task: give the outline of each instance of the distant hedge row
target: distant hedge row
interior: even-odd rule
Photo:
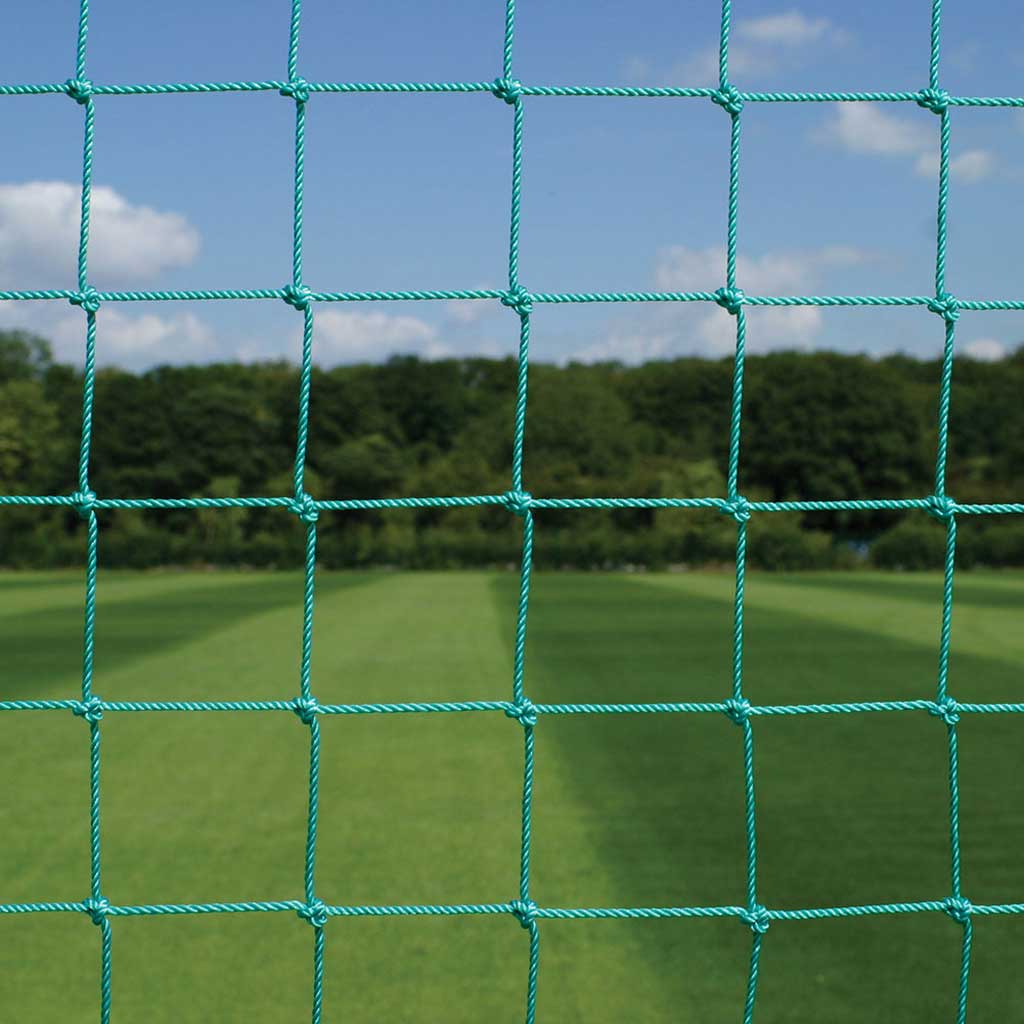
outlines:
[[[739,487],[752,500],[924,497],[933,489],[939,361],[785,352],[747,358]],[[402,356],[381,364],[315,369],[312,382],[306,488],[317,499],[494,494],[509,488],[517,369],[512,359],[457,359],[428,362]],[[640,365],[531,365],[524,468],[526,487],[537,496],[724,496],[732,382],[732,360],[681,359]],[[291,494],[297,415],[298,369],[285,363],[160,367],[138,374],[104,368],[96,376],[89,482],[99,496],[128,498]],[[46,341],[22,332],[0,331],[0,494],[68,494],[76,489],[82,382],[80,370],[53,362]],[[319,531],[319,558],[327,566],[453,567],[515,564],[521,555],[518,520],[502,507],[323,514]],[[734,558],[735,527],[718,512],[632,510],[540,511],[535,552],[540,567],[604,568],[724,565]],[[107,566],[204,565],[296,566],[302,563],[303,528],[287,511],[107,511],[101,515],[101,563]],[[994,364],[958,359],[954,372],[946,490],[960,502],[1014,502],[1024,494],[1024,349]],[[942,564],[942,527],[920,511],[901,519],[886,512],[756,514],[750,524],[750,563],[761,569],[837,568],[864,564],[912,569]],[[82,564],[82,524],[72,510],[0,508],[0,566],[50,566]],[[1014,517],[981,517],[963,522],[958,549],[962,565],[1024,566],[1024,529]]]
[[[735,528],[731,521],[711,513],[687,516],[683,522],[625,530],[606,519],[587,523],[588,511],[575,526],[547,525],[543,513],[537,515],[534,564],[541,569],[705,568],[731,565],[735,552]],[[472,522],[418,527],[410,513],[391,513],[379,522],[351,524],[347,529],[330,529],[331,514],[323,515],[317,561],[328,569],[387,567],[412,569],[444,569],[517,566],[521,555],[521,534],[513,524],[493,530]],[[142,569],[172,566],[246,566],[256,568],[298,568],[304,561],[304,530],[284,511],[261,514],[262,524],[250,531],[228,529],[199,535],[190,530],[156,526],[137,513],[108,514],[112,522],[101,527],[100,561],[104,567]],[[748,529],[748,554],[750,566],[769,572],[866,567],[899,570],[941,569],[945,552],[945,528],[922,513],[903,518],[869,544],[854,544],[823,530],[803,527],[796,516],[772,513],[753,517]],[[12,568],[82,566],[84,559],[84,532],[80,526],[68,530],[52,512],[25,525],[18,544],[7,549],[5,564]],[[1024,523],[1008,517],[995,521],[977,519],[963,524],[958,534],[957,563],[959,567],[1024,567]]]

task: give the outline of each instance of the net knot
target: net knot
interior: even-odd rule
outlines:
[[[96,696],[90,696],[87,701],[79,702],[72,709],[75,716],[80,717],[91,723],[98,723],[103,717],[103,703],[101,699]]]
[[[298,916],[302,919],[308,921],[313,927],[322,928],[326,923],[328,916],[327,906],[320,899],[314,899],[313,901],[300,907],[297,911]]]
[[[734,499],[724,502],[720,508],[721,512],[731,516],[738,524],[748,522],[751,517],[750,504],[744,496],[740,495]]]
[[[305,725],[312,725],[316,717],[320,710],[320,707],[315,697],[297,697],[292,703],[293,710]]]
[[[767,909],[763,906],[758,904],[751,909],[745,910],[741,912],[740,919],[752,929],[757,934],[762,935],[766,933],[770,926],[770,918]]]
[[[73,305],[79,306],[88,313],[96,313],[99,309],[101,304],[99,294],[95,288],[89,286],[69,297],[69,302]]]
[[[93,87],[92,82],[86,79],[69,78],[64,84],[65,92],[78,103],[83,105],[88,103],[93,93]]]
[[[946,496],[933,495],[928,498],[928,505],[927,510],[929,515],[944,522],[948,522],[953,518],[957,508],[957,503],[953,498]]]
[[[919,93],[916,101],[918,105],[925,109],[929,110],[936,114],[941,115],[947,110],[949,103],[949,95],[946,90],[929,87],[921,90]]]
[[[109,901],[105,898],[101,896],[99,897],[89,897],[82,902],[86,913],[88,913],[93,923],[98,926],[102,926],[110,907]]]
[[[505,507],[515,514],[524,517],[531,508],[532,496],[529,492],[510,490],[503,495],[503,503]]]
[[[76,491],[71,496],[71,500],[78,513],[83,519],[88,518],[90,514],[94,511],[97,497],[94,491],[90,490]]]
[[[731,83],[715,91],[711,95],[712,102],[726,110],[732,116],[739,115],[743,107],[743,99],[738,89]]]
[[[309,86],[305,79],[301,78],[297,78],[290,81],[279,90],[280,95],[291,98],[303,104],[308,101],[310,94]]]
[[[319,510],[313,497],[307,493],[303,493],[292,500],[289,504],[289,510],[299,517],[302,521],[308,525],[313,525],[319,520]]]
[[[725,713],[736,725],[743,726],[747,721],[751,712],[751,704],[744,698],[731,698],[725,702]]]
[[[734,287],[725,287],[718,289],[715,293],[715,302],[724,309],[731,315],[738,315],[745,301],[745,295],[742,289]]]
[[[959,720],[959,706],[956,700],[947,696],[940,701],[936,702],[929,709],[929,713],[940,718],[948,725],[955,725]]]
[[[301,285],[287,284],[282,291],[282,296],[285,302],[297,310],[304,312],[309,307],[311,292],[305,285]]]
[[[510,903],[511,911],[524,929],[530,929],[536,918],[538,908],[534,901],[529,899],[525,900],[516,899]]]
[[[532,299],[530,293],[519,284],[515,288],[510,290],[501,296],[501,301],[503,305],[514,310],[519,316],[523,317],[529,315],[532,311]]]
[[[959,319],[960,311],[960,305],[957,299],[951,293],[945,292],[928,301],[927,307],[930,311],[939,315],[948,323],[952,323]]]
[[[949,897],[944,902],[944,912],[961,924],[967,924],[973,911],[972,904],[966,898],[960,897]]]
[[[495,97],[501,99],[508,104],[513,105],[522,97],[522,86],[519,80],[512,78],[496,78],[492,85],[491,91]]]
[[[505,709],[505,715],[520,722],[524,726],[535,726],[539,717],[536,708],[529,699],[525,697]]]

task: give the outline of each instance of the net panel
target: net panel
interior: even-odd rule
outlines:
[[[101,931],[100,1021],[110,1024],[113,919],[128,916],[267,912],[296,914],[312,927],[312,1022],[322,1021],[325,932],[332,917],[506,914],[528,932],[525,1008],[526,1024],[535,1021],[540,953],[540,921],[553,919],[733,917],[753,933],[742,1021],[753,1020],[762,944],[772,921],[915,913],[944,913],[962,926],[962,951],[955,1020],[965,1020],[974,915],[1024,914],[1024,903],[973,905],[961,891],[957,725],[961,714],[1024,713],[1024,703],[964,703],[950,695],[948,681],[958,517],[1022,513],[1024,503],[960,504],[946,493],[949,416],[957,320],[962,310],[1024,310],[1024,299],[958,299],[945,289],[951,110],[957,107],[1024,107],[1024,97],[950,96],[940,85],[941,0],[932,0],[928,85],[914,92],[749,92],[736,89],[728,76],[732,1],[722,0],[718,87],[614,87],[525,85],[514,76],[515,0],[506,0],[501,74],[490,82],[309,82],[298,73],[302,0],[292,0],[286,75],[284,80],[102,85],[87,78],[88,0],[81,0],[74,75],[63,83],[0,85],[0,97],[66,94],[83,108],[84,131],[77,289],[0,290],[0,301],[67,301],[83,310],[85,321],[85,362],[77,491],[69,495],[0,495],[0,505],[73,508],[85,519],[87,538],[81,699],[1,701],[0,711],[70,711],[88,723],[90,749],[90,893],[80,902],[0,903],[0,913],[86,913]],[[544,716],[565,714],[725,714],[740,730],[745,793],[746,901],[743,906],[602,907],[567,908],[539,906],[530,898],[530,866],[535,730]],[[511,109],[512,151],[508,288],[405,291],[316,291],[303,279],[303,196],[307,105],[317,93],[489,93]],[[98,312],[104,302],[284,300],[303,318],[303,337],[293,494],[280,496],[131,499],[95,495],[89,484]],[[519,351],[510,488],[504,494],[366,499],[315,499],[304,490],[316,308],[318,304],[442,300],[498,301],[519,320]],[[525,99],[551,96],[691,99],[714,102],[730,118],[725,283],[715,292],[535,292],[520,283],[519,249]],[[731,694],[717,702],[586,704],[533,704],[526,693],[525,664],[535,511],[589,508],[715,508],[736,522],[736,561]],[[209,508],[276,508],[300,518],[306,529],[303,629],[298,696],[289,701],[105,701],[93,692],[94,632],[99,550],[99,512],[116,509],[199,509]],[[614,302],[715,303],[736,320],[726,495],[664,498],[543,498],[526,491],[523,473],[531,319],[544,304]],[[221,290],[98,291],[89,284],[88,262],[96,97],[225,92],[277,92],[295,104],[292,280],[283,287]],[[510,701],[320,704],[311,685],[318,518],[325,511],[437,508],[500,505],[522,520],[522,556]],[[105,714],[169,712],[294,713],[309,732],[308,823],[303,877],[304,899],[234,903],[113,905],[103,896],[100,831],[101,722]],[[425,905],[327,905],[316,895],[315,876],[319,793],[320,715],[502,712],[522,728],[524,748],[519,880],[515,897],[493,904]],[[748,103],[914,103],[937,115],[939,152],[935,279],[933,295],[747,295],[737,274],[741,128]],[[916,498],[848,500],[747,501],[739,486],[747,307],[924,307],[941,317],[945,339],[940,383],[934,493]],[[747,525],[754,513],[872,510],[919,511],[945,523],[946,549],[935,699],[767,706],[750,704],[743,691],[743,626]],[[882,713],[927,713],[947,730],[949,777],[950,891],[944,899],[868,905],[788,909],[764,907],[758,899],[753,720],[761,716]]]

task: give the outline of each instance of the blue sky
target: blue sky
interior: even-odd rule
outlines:
[[[307,105],[306,283],[322,290],[502,287],[506,281],[511,111],[489,94],[444,96],[318,95]],[[521,279],[533,291],[715,288],[722,284],[729,117],[706,100],[530,97],[526,100]],[[103,288],[279,287],[290,278],[293,104],[275,93],[97,98],[92,282]],[[744,111],[739,282],[751,293],[929,293],[933,287],[938,119],[913,105],[758,104]],[[916,90],[927,84],[930,3],[735,0],[732,79],[741,89]],[[529,84],[714,85],[719,9],[717,0],[520,1],[514,73]],[[306,0],[298,67],[309,80],[491,80],[500,72],[504,5],[500,0],[374,0],[373,4]],[[172,5],[93,0],[88,75],[96,83],[286,78],[289,0],[182,0]],[[82,118],[80,107],[64,96],[0,97],[0,122],[7,142],[0,168],[0,289],[73,286]],[[954,110],[948,288],[963,298],[1024,298],[1019,242],[1024,226],[1024,114],[1016,110]],[[107,305],[99,313],[99,361],[138,368],[164,362],[296,357],[298,316],[282,302]],[[326,306],[317,310],[316,360],[323,364],[383,359],[397,351],[433,356],[514,351],[517,319],[496,303]],[[731,323],[725,313],[699,305],[544,307],[535,314],[532,355],[540,360],[644,359],[731,351]],[[752,352],[788,347],[935,355],[941,348],[942,322],[924,310],[756,310],[749,315]],[[1024,28],[1011,0],[946,0],[942,85],[957,95],[1024,94]],[[0,46],[0,79],[6,82],[62,81],[73,73],[77,1],[35,0],[8,10]],[[81,361],[82,315],[58,304],[0,303],[0,325],[31,327],[52,337],[62,358]],[[1024,315],[965,312],[960,320],[960,352],[989,359],[1024,340]]]

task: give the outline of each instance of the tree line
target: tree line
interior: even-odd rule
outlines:
[[[746,359],[739,489],[750,500],[924,497],[933,492],[940,362],[907,357],[781,352]],[[313,370],[306,489],[319,499],[503,493],[509,488],[516,378],[513,359],[468,358],[430,361],[398,356],[384,363]],[[525,487],[536,496],[724,496],[733,372],[731,359],[684,358],[641,365],[531,365],[524,468]],[[95,376],[90,485],[101,497],[284,496],[291,494],[300,386],[295,365],[272,363],[160,367],[139,373],[103,368]],[[71,494],[77,485],[83,383],[81,370],[53,361],[47,341],[26,332],[0,332],[0,494]],[[117,510],[101,512],[101,563],[114,568],[206,564],[293,567],[302,564],[304,531],[295,516],[278,509]],[[501,506],[321,514],[318,556],[327,567],[380,566],[438,568],[516,564],[520,553],[520,522]],[[702,566],[728,563],[734,555],[735,527],[716,511],[626,510],[538,511],[535,554],[538,566],[583,568]],[[1020,502],[1024,490],[1024,349],[998,362],[958,361],[954,373],[946,492],[961,502]],[[945,533],[926,513],[757,513],[749,525],[751,564],[766,569],[838,568],[863,564],[917,569],[941,564]],[[0,564],[11,568],[82,565],[85,534],[75,510],[7,507],[0,510]],[[971,517],[958,532],[962,565],[1024,565],[1024,517]]]

